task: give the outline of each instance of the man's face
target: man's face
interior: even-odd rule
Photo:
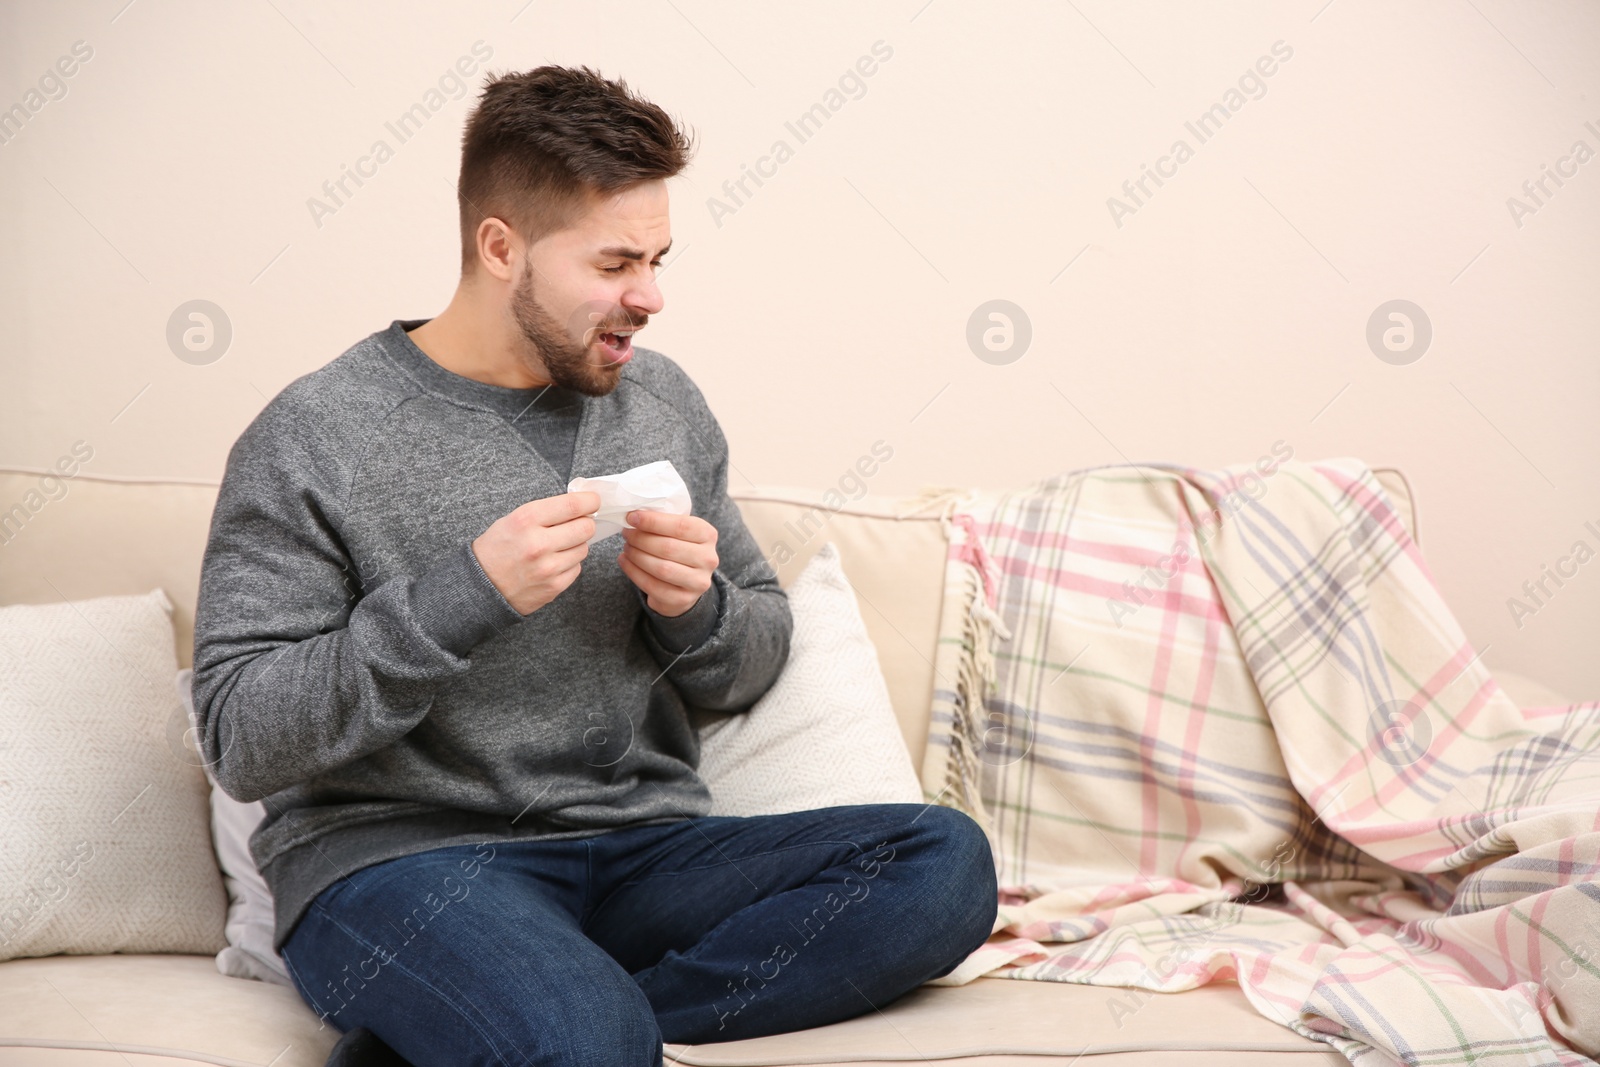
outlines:
[[[514,285],[510,307],[516,323],[543,365],[542,372],[554,383],[589,396],[603,396],[614,390],[623,366],[633,355],[631,332],[643,328],[649,317],[665,305],[654,274],[671,243],[666,182],[653,180],[605,197],[595,196],[591,210],[574,226],[547,235],[528,250],[519,280]]]

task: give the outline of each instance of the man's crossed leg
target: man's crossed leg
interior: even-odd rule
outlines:
[[[996,876],[987,838],[970,816],[940,805],[874,803],[753,817],[704,817],[547,842],[495,842],[437,849],[367,867],[324,891],[294,930],[282,953],[302,997],[337,1030],[366,1027],[417,1067],[459,1064],[657,1066],[664,1042],[709,1043],[805,1029],[869,1013],[954,967],[989,937],[997,911]]]

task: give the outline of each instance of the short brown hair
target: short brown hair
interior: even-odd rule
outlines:
[[[594,194],[609,194],[646,181],[670,178],[683,170],[693,152],[692,140],[660,107],[633,94],[621,80],[609,80],[587,67],[570,68],[548,65],[524,72],[492,75],[465,126],[458,192],[462,247],[462,274],[469,274],[477,267],[476,233],[484,218],[501,217],[530,244],[576,221]]]

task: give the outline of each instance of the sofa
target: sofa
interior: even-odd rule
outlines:
[[[1232,983],[1218,983],[1180,994],[1158,995],[1131,1020],[1107,1010],[1116,989],[982,976],[962,986],[922,986],[889,1005],[845,1022],[802,1032],[717,1044],[667,1047],[667,1062],[718,1065],[927,1062],[1023,1067],[1082,1062],[1102,1067],[1344,1063],[1338,1054],[1260,1016]],[[0,1065],[177,1067],[195,1064],[319,1067],[339,1038],[286,986],[226,976],[214,956],[227,942],[218,922],[213,945],[189,953],[70,955],[16,958],[0,964]],[[41,471],[0,470],[0,503],[24,502],[0,544],[0,605],[53,603],[163,589],[170,599],[179,666],[192,663],[193,610],[216,484],[107,478],[82,474],[49,483],[61,491],[40,495]],[[841,497],[835,489],[760,487],[732,491],[746,522],[788,586],[823,543],[836,545],[883,672],[898,723],[915,765],[922,766],[933,693],[933,653],[941,604],[947,546],[942,522],[925,497],[866,497],[831,508]],[[1419,544],[1416,499],[1400,471],[1382,467],[1376,472]],[[1528,679],[1498,670],[1495,678],[1522,705],[1566,704],[1568,699]]]

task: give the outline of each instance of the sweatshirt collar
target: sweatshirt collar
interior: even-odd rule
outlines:
[[[510,388],[483,382],[450,371],[438,363],[411,340],[406,332],[427,323],[429,319],[393,320],[390,327],[378,333],[378,339],[388,355],[414,376],[423,387],[431,392],[467,406],[492,411],[509,419],[528,418],[539,412],[552,412],[582,405],[583,394],[553,383],[529,388]]]

